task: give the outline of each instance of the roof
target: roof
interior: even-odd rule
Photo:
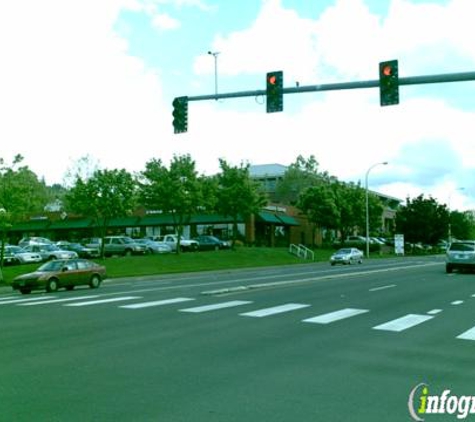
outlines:
[[[283,177],[287,170],[287,166],[279,164],[264,164],[260,165],[251,165],[249,168],[249,173],[252,178],[275,177]]]

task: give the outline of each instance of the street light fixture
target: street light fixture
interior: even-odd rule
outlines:
[[[389,163],[385,161],[386,162],[381,162],[374,164],[371,167],[370,166],[366,172],[365,179],[365,198],[366,230],[366,257],[369,258],[369,200],[368,181],[368,177],[371,170],[375,167],[379,165],[386,165]]]
[[[214,69],[215,87],[215,94],[217,97],[218,93],[218,78],[217,74],[218,70],[217,67],[217,63],[218,55],[221,53],[217,52],[208,51],[208,54],[213,56],[214,58]],[[217,101],[217,98],[216,99]]]

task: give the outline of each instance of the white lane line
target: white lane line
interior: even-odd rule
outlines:
[[[324,314],[314,317],[302,320],[302,322],[316,323],[321,324],[327,324],[344,319],[359,315],[365,313],[369,312],[369,310],[364,309],[348,308]]]
[[[141,299],[141,297],[135,296],[124,296],[126,297],[121,297],[105,299],[91,301],[68,304],[63,305],[63,306],[76,307],[93,305],[107,303],[137,299]]]
[[[387,331],[400,332],[422,323],[431,319],[435,317],[427,315],[409,314],[405,316],[388,322],[371,328],[373,329]]]
[[[241,301],[237,300],[235,301],[231,301],[214,304],[190,308],[181,309],[178,311],[183,312],[198,313],[211,311],[221,309],[239,306],[252,303],[252,301]]]
[[[387,289],[396,287],[398,285],[393,284],[392,285],[388,285],[372,288],[368,290],[371,292],[373,292]]]
[[[464,303],[464,301],[462,300],[457,300],[452,302],[451,301],[451,305],[459,305]]]
[[[241,316],[258,317],[264,317],[276,314],[287,312],[298,309],[299,309],[311,306],[307,304],[288,303],[290,304],[287,304],[258,310],[240,314]]]
[[[442,312],[444,310],[440,309],[435,309],[428,311],[427,314],[430,315],[435,315]]]
[[[18,304],[17,306],[31,306],[47,304],[54,303],[58,303],[67,302],[86,299],[91,299],[96,298],[101,296],[99,295],[91,295],[87,296],[79,296],[60,299],[57,299],[40,301],[25,303]]]
[[[475,327],[472,328],[464,332],[456,337],[457,339],[470,340],[475,341]]]
[[[120,306],[120,308],[131,309],[137,309],[164,305],[178,303],[195,300],[194,298],[184,298],[180,297],[180,298],[167,299],[163,300],[148,302],[139,303],[128,305],[124,305]]]
[[[26,299],[12,299],[0,301],[0,305],[9,304],[21,303],[26,302],[42,300],[45,300],[46,298],[45,296],[41,296],[41,297],[30,298]],[[50,296],[48,297],[52,299],[56,297],[57,296]]]

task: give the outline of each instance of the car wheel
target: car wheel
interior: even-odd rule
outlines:
[[[447,264],[446,267],[446,273],[452,273],[453,269],[451,265]]]
[[[31,289],[27,288],[24,288],[20,289],[20,292],[23,294],[29,294],[31,293]]]
[[[358,264],[362,264],[363,263],[362,259],[359,259],[358,262]]]
[[[101,283],[101,278],[97,275],[93,275],[90,280],[89,284],[90,288],[94,289],[99,287]]]
[[[124,254],[124,255],[128,257],[132,255],[132,250],[128,249],[127,249]]]
[[[58,280],[54,278],[51,279],[47,281],[46,290],[49,292],[55,292],[58,290],[59,286]]]
[[[74,289],[75,286],[73,285],[69,285],[65,287],[67,288],[66,289],[69,291],[75,290]]]

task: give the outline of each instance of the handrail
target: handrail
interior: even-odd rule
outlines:
[[[314,260],[314,253],[312,250],[301,244],[297,245],[293,244],[290,244],[289,248],[289,252],[301,258]]]

